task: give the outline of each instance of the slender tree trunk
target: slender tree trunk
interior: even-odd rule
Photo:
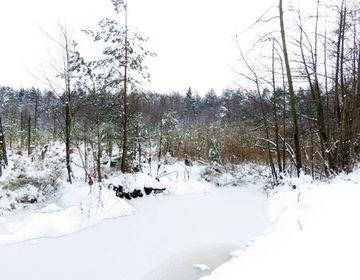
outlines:
[[[149,165],[149,174],[152,175],[152,145],[151,138],[149,135],[149,142],[148,140],[149,148],[149,156],[147,160]]]
[[[340,145],[341,169],[344,171],[349,172],[350,168],[351,132],[351,127],[350,118],[351,120],[350,112],[351,92],[348,88],[345,81],[344,65],[345,57],[345,42],[347,15],[347,9],[346,0],[343,0],[341,10],[341,17],[342,21],[340,25],[341,27],[339,32],[340,50],[340,63],[339,67],[340,75],[340,85],[342,101],[342,106],[340,128]]]
[[[66,166],[68,177],[69,184],[70,183],[72,183],[72,175],[70,160],[71,162],[70,155],[70,145],[71,137],[70,139],[71,127],[71,121],[70,106],[68,102],[65,105],[65,142],[66,150],[65,148],[66,156],[65,154],[66,160]]]
[[[7,150],[6,147],[5,134],[3,129],[2,120],[0,116],[0,142],[2,157],[2,159],[6,167],[8,164]]]
[[[336,166],[338,166],[341,159],[339,159],[339,149],[341,152],[341,107],[339,82],[339,78],[341,66],[341,52],[342,46],[341,48],[342,43],[343,29],[344,7],[345,1],[343,0],[341,6],[340,12],[339,27],[337,40],[336,51],[336,61],[334,81],[334,110],[336,118],[336,126],[334,130],[334,143],[340,142],[335,146],[335,152]]]
[[[300,143],[300,139],[297,116],[296,99],[295,93],[294,91],[290,65],[288,55],[286,40],[285,28],[284,25],[282,0],[279,0],[279,6],[280,26],[282,41],[283,52],[284,58],[289,90],[290,100],[291,111],[294,134],[295,157],[296,163],[297,176],[301,176],[300,175],[302,168],[301,150]]]
[[[271,170],[275,185],[279,184],[278,183],[278,178],[274,163],[274,161],[272,155],[270,141],[270,136],[268,122],[266,117],[265,112],[264,104],[262,95],[260,91],[259,83],[256,77],[256,82],[257,90],[259,98],[261,111],[263,121],[265,128],[266,139],[268,152],[269,161]]]
[[[88,152],[87,137],[85,136],[83,140],[84,150],[84,161],[85,177],[85,182],[89,182],[87,181],[90,180],[90,176],[89,176],[87,171],[88,169]],[[84,124],[85,130],[86,135],[88,132],[88,127],[86,121]],[[79,150],[81,151],[80,148]]]
[[[64,48],[65,56],[64,67],[64,71],[63,76],[64,74],[65,90],[65,142],[66,150],[65,148],[66,156],[66,167],[68,175],[68,180],[71,185],[72,183],[71,157],[71,151],[72,117],[72,97],[70,81],[71,81],[70,52],[70,42],[65,29],[63,30],[64,42],[65,43]]]
[[[101,143],[101,136],[100,125],[100,121],[98,117],[97,118],[97,125],[96,123],[97,129],[97,164],[97,172],[98,182],[101,182],[102,178],[101,171],[101,158],[102,154]]]
[[[326,132],[328,136],[328,137],[329,145],[331,140],[330,128],[331,124],[330,117],[330,102],[328,84],[328,80],[327,53],[327,43],[328,45],[327,38],[327,30],[325,27],[324,38],[324,73],[325,77],[324,78],[325,84],[326,104],[326,113],[327,125]]]
[[[20,142],[21,150],[23,149],[24,143],[24,131],[25,123],[24,125],[25,120],[23,119],[25,119],[24,112],[25,111],[21,110],[20,115]]]
[[[96,98],[96,125],[97,145],[97,155],[96,159],[97,171],[98,182],[102,182],[101,167],[101,159],[102,155],[101,140],[101,129],[100,124],[101,126],[100,113],[100,107],[98,94],[95,87],[95,81],[93,90]]]
[[[311,140],[310,154],[311,170],[311,175],[314,180],[314,134],[313,129],[311,126],[311,130],[310,134],[311,132],[310,138],[311,136],[310,142]]]
[[[111,126],[108,132],[107,131],[108,146],[107,153],[108,151],[108,156],[111,157],[112,157],[113,149],[113,129]]]
[[[142,148],[141,143],[140,130],[138,125],[136,129],[137,137],[137,143],[136,147],[137,145],[138,161],[138,166],[140,171],[142,171]]]
[[[285,95],[286,90],[286,86],[284,69],[283,62],[282,58],[280,54],[278,54],[279,56],[281,68],[282,78],[282,86],[284,93],[283,91],[282,110],[282,129],[283,133],[282,150],[282,169],[285,174],[286,168],[286,93]]]
[[[38,108],[39,98],[39,94],[36,90],[35,102],[34,115],[34,128],[36,131],[38,124]]]
[[[160,137],[159,142],[158,157],[157,174],[158,177],[159,170],[161,166],[161,163],[160,163],[162,155],[163,135],[163,126],[161,121],[160,124]],[[151,153],[151,150],[150,151]]]
[[[310,72],[305,56],[303,45],[303,37],[304,31],[302,25],[301,17],[299,15],[300,27],[300,48],[301,56],[304,68],[309,85],[310,91],[315,108],[317,118],[315,122],[320,140],[320,150],[321,156],[324,161],[324,168],[326,176],[328,176],[332,173],[329,171],[335,171],[336,168],[334,164],[333,158],[333,154],[330,147],[328,138],[326,126],[324,113],[323,102],[321,96],[321,92],[318,80],[317,67],[317,22],[316,20],[315,33],[315,48],[314,53],[311,49],[312,65],[312,69],[314,69],[314,77],[312,81]]]
[[[277,112],[277,95],[276,91],[275,72],[275,39],[273,40],[272,53],[272,77],[273,97],[273,110],[274,118],[275,138],[276,150],[277,158],[278,168],[280,175],[282,172],[282,167],[280,150],[279,137],[279,126]]]
[[[125,55],[124,76],[124,81],[123,102],[123,141],[122,150],[121,167],[121,171],[124,173],[128,171],[127,153],[128,147],[128,98],[127,94],[128,70],[128,36],[127,15],[127,4],[125,7]]]
[[[53,141],[55,141],[56,137],[56,115],[54,112],[52,115],[53,120],[52,127],[53,125],[52,133],[53,137]]]
[[[29,115],[28,118],[28,131],[27,144],[28,156],[32,155],[31,154],[31,129],[32,129],[31,126],[31,115]]]
[[[355,94],[358,99],[360,96],[360,40],[358,43],[358,50],[357,67],[357,78],[355,90]]]
[[[360,109],[359,106],[360,108],[360,40],[358,43],[358,48],[357,67],[357,73],[355,91],[355,98],[356,102],[355,103],[354,114],[354,118],[358,119],[357,124],[357,130],[359,130]],[[357,143],[354,148],[355,156],[356,156],[356,160],[358,160],[359,152],[359,143]]]

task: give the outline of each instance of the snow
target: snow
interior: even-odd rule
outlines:
[[[243,247],[253,236],[261,233],[267,227],[266,204],[266,196],[259,191],[257,187],[219,188],[206,193],[190,193],[179,195],[148,196],[128,202],[136,210],[132,215],[103,221],[95,226],[59,238],[43,238],[0,247],[1,278],[13,280],[31,278],[39,280],[77,280],[81,279],[92,280],[105,279],[162,280],[198,279],[228,259],[228,252]],[[205,264],[211,269],[204,271],[193,267],[194,264]],[[66,206],[78,204],[65,196]]]
[[[331,180],[321,182],[303,174],[300,178],[284,178],[281,185],[266,193],[260,190],[268,182],[269,170],[264,166],[252,164],[222,166],[215,163],[206,167],[195,162],[191,167],[174,160],[157,168],[156,164],[144,167],[143,172],[126,175],[107,169],[107,178],[100,184],[96,182],[91,187],[83,182],[84,174],[77,153],[72,154],[74,177],[74,184],[67,184],[64,162],[58,159],[63,156],[63,150],[55,144],[50,149],[46,159],[42,161],[27,158],[20,155],[10,155],[11,163],[0,179],[0,266],[3,279],[22,279],[35,274],[37,279],[68,280],[91,279],[172,280],[188,279],[217,280],[246,279],[250,280],[271,279],[335,279],[360,279],[357,261],[360,257],[360,225],[357,221],[360,210],[360,167],[349,175],[341,174]],[[124,191],[142,190],[146,187],[166,189],[164,193],[127,201],[116,197],[110,185],[124,187]]]
[[[37,209],[20,212],[5,216],[0,222],[0,245],[18,242],[30,239],[45,237],[55,237],[72,233],[84,228],[98,224],[102,219],[131,215],[134,209],[126,202],[116,197],[113,192],[107,189],[101,190],[97,188],[90,191],[88,186],[74,186],[74,185],[63,189],[58,196],[57,203],[53,202]]]
[[[200,270],[201,271],[205,271],[210,269],[207,265],[203,264],[193,264],[193,267]]]
[[[63,144],[52,143],[43,161],[35,151],[32,159],[21,155],[9,154],[11,164],[0,179],[0,266],[3,278],[14,280],[27,278],[36,274],[36,279],[70,280],[91,279],[171,280],[188,279],[198,279],[229,259],[229,252],[242,248],[256,235],[260,234],[267,227],[266,202],[266,195],[260,191],[261,187],[249,184],[251,168],[243,168],[242,175],[237,168],[226,169],[215,165],[209,168],[196,162],[191,167],[175,160],[168,160],[168,164],[161,163],[160,169],[156,164],[143,166],[143,172],[125,175],[112,169],[107,165],[102,166],[106,178],[101,183],[95,182],[90,186],[84,182],[85,174],[79,153],[75,151],[72,156],[73,185],[67,182],[66,168],[63,160],[64,154]],[[118,198],[110,186],[121,186],[128,192],[150,188],[166,189],[163,193],[144,197],[129,201]]]
[[[51,143],[45,160],[41,160],[35,151],[33,158],[10,153],[10,166],[5,170],[4,174],[0,179],[0,236],[0,245],[14,243],[36,238],[47,237],[55,237],[73,233],[88,227],[96,225],[105,219],[114,218],[133,214],[134,208],[126,201],[116,197],[114,192],[107,187],[111,184],[115,186],[122,185],[126,191],[141,190],[145,187],[160,188],[166,189],[165,194],[205,193],[214,188],[212,184],[204,180],[201,175],[205,167],[197,165],[189,168],[176,161],[173,165],[162,165],[158,171],[156,164],[145,168],[144,173],[124,174],[117,172],[113,172],[100,184],[96,183],[90,186],[83,181],[85,174],[81,164],[79,153],[72,153],[72,168],[74,175],[74,184],[66,183],[66,171],[64,163],[61,159],[64,155],[63,145],[59,143]]]
[[[329,182],[313,182],[306,175],[299,179],[290,179],[285,185],[274,190],[270,195],[269,213],[272,226],[264,235],[257,238],[244,251],[237,251],[232,254],[232,260],[217,268],[211,275],[201,278],[202,280],[235,279],[275,279],[280,280],[295,279],[360,279],[360,272],[357,261],[360,256],[360,244],[359,240],[360,228],[358,221],[358,213],[360,213],[360,171],[358,168],[354,173],[347,175],[340,175]],[[292,185],[296,185],[296,189],[291,189]]]

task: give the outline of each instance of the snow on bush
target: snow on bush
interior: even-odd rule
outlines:
[[[265,184],[268,179],[270,175],[268,167],[250,163],[246,164],[238,165],[221,165],[215,162],[208,166],[203,169],[201,175],[206,181],[214,183],[217,186],[223,187],[224,186],[240,186],[255,182]]]
[[[17,154],[9,154],[9,166],[5,169],[2,177],[0,177],[0,215],[4,215],[10,211],[29,207],[29,204],[43,202],[47,196],[49,196],[56,191],[61,181],[64,165],[61,159],[56,154],[58,149],[54,149],[53,154],[44,160],[41,160],[35,157],[33,159]]]
[[[133,214],[133,208],[124,201],[116,197],[112,191],[97,185],[91,187],[80,179],[70,186],[66,181],[66,172],[63,158],[64,154],[62,146],[58,144],[51,144],[44,160],[34,154],[32,159],[16,154],[10,154],[10,164],[0,179],[0,235],[0,244],[12,243],[34,238],[58,236],[74,232],[86,227],[94,225],[104,219]]]
[[[145,187],[150,188],[166,189],[166,194],[206,193],[212,190],[213,185],[202,178],[201,173],[205,167],[196,165],[190,167],[186,167],[182,164],[178,162],[169,165],[162,165],[158,172],[155,164],[151,169],[153,172],[151,174],[149,169],[145,169],[143,173],[126,174],[118,173],[105,180],[104,181],[104,185],[123,186],[126,192],[131,192],[136,189],[143,190]]]

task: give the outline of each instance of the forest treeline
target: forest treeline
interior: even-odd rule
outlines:
[[[315,12],[309,15],[297,9],[284,10],[280,0],[274,16],[265,13],[256,24],[276,21],[278,28],[274,31],[263,34],[250,50],[243,52],[239,43],[239,57],[244,65],[237,74],[247,82],[235,89],[227,89],[218,94],[211,90],[204,96],[200,96],[190,88],[182,93],[159,94],[155,92],[140,90],[135,79],[127,76],[128,71],[139,74],[143,78],[148,78],[143,62],[151,53],[143,47],[146,37],[128,31],[126,9],[122,1],[112,1],[118,14],[125,13],[125,24],[107,19],[100,22],[98,31],[85,31],[97,42],[108,44],[104,49],[100,60],[86,62],[63,29],[64,68],[57,76],[63,79],[65,86],[62,91],[51,90],[44,92],[34,89],[15,90],[9,87],[2,87],[0,91],[0,110],[9,148],[25,151],[31,156],[33,150],[44,145],[51,140],[62,140],[66,143],[68,175],[71,182],[70,151],[83,145],[90,147],[96,161],[95,176],[101,181],[101,164],[105,157],[116,158],[123,173],[136,168],[141,170],[141,165],[152,160],[163,161],[170,156],[182,159],[188,158],[205,162],[232,163],[253,162],[270,164],[275,185],[285,173],[293,173],[299,176],[301,172],[317,177],[330,176],[343,172],[350,172],[359,160],[360,112],[360,69],[359,4],[355,1],[342,1],[329,5],[320,1],[315,1]],[[259,55],[258,48],[268,51]]]
[[[183,158],[187,155],[194,160],[227,162],[238,163],[247,161],[264,162],[262,127],[259,109],[259,101],[256,95],[246,93],[241,90],[226,89],[221,95],[216,94],[214,90],[210,90],[205,96],[201,97],[189,88],[184,94],[176,93],[162,94],[151,92],[133,92],[129,94],[129,138],[130,148],[129,155],[134,160],[138,157],[140,145],[143,153],[148,153],[150,147],[156,146],[156,155],[161,154],[160,158],[168,153],[177,158]],[[64,130],[65,126],[64,105],[61,97],[56,96],[52,91],[41,91],[35,88],[15,90],[10,87],[0,87],[0,97],[3,126],[7,136],[7,143],[10,148],[31,154],[32,148],[45,146],[48,141],[64,140]],[[101,149],[105,155],[117,157],[113,152],[121,147],[122,137],[121,125],[122,121],[122,115],[120,109],[122,92],[111,94],[105,92],[98,96],[101,115]],[[74,128],[72,138],[73,145],[86,141],[90,146],[95,147],[97,142],[95,126],[97,116],[94,107],[94,96],[80,91],[72,94],[73,107],[72,120]],[[271,95],[269,90],[266,95],[268,99],[266,109],[271,115]],[[279,89],[279,95],[284,95]]]

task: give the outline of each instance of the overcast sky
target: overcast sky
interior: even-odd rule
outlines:
[[[209,0],[128,0],[129,14],[129,25],[138,29],[150,38],[149,45],[152,51],[158,53],[157,57],[148,62],[151,79],[151,84],[144,84],[144,87],[161,92],[174,91],[185,92],[189,86],[201,94],[213,87],[219,94],[223,88],[234,87],[234,80],[236,76],[231,69],[231,65],[239,58],[233,38],[235,34],[243,30],[250,25],[269,7],[278,2],[273,0],[223,0],[219,1]],[[52,34],[56,34],[56,27],[59,23],[66,24],[73,32],[74,37],[81,42],[83,48],[89,41],[83,41],[84,35],[80,34],[79,30],[93,28],[101,18],[113,16],[111,0],[23,0],[11,1],[1,0],[0,32],[1,36],[0,55],[0,84],[17,87],[29,87],[34,85],[42,88],[46,87],[31,75],[41,75],[39,70],[43,64],[47,63],[50,45],[45,35],[41,32],[41,28]]]

